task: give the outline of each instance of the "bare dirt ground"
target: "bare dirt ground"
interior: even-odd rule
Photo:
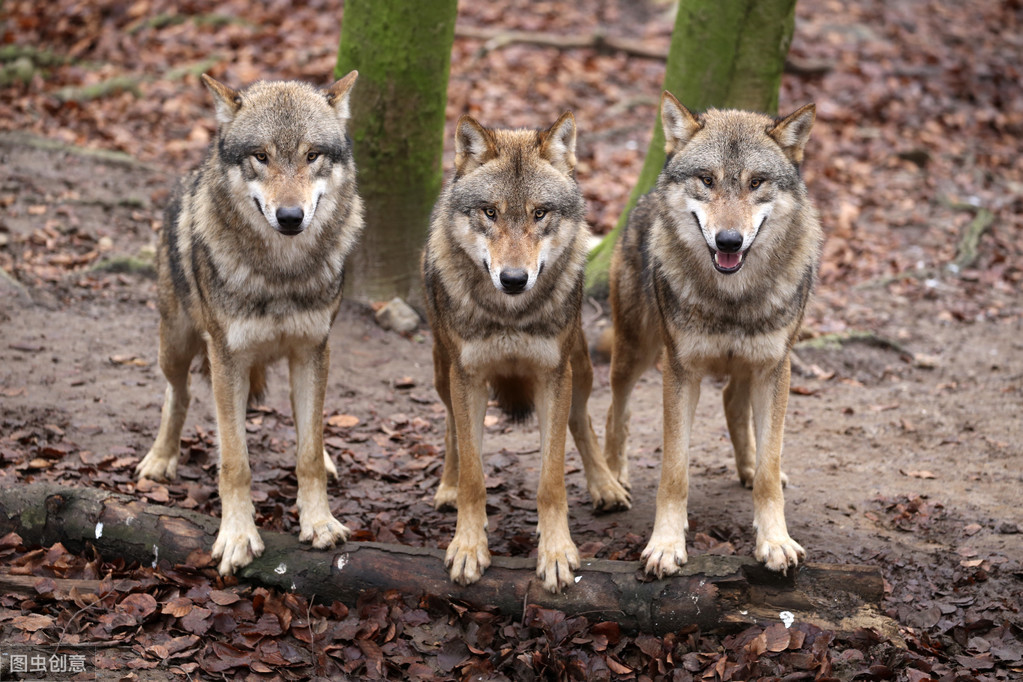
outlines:
[[[808,549],[810,561],[877,565],[891,586],[885,607],[902,625],[924,631],[980,621],[1020,623],[1023,594],[1023,516],[1020,511],[1023,392],[1023,326],[1018,316],[955,318],[942,302],[943,280],[935,279],[922,295],[900,295],[897,286],[867,286],[844,292],[843,320],[849,333],[830,345],[822,334],[800,346],[788,412],[784,467],[791,479],[786,495],[790,533]],[[9,171],[1,186],[9,245],[27,262],[34,244],[43,250],[50,218],[57,217],[79,252],[101,249],[100,265],[55,275],[26,285],[4,275],[0,287],[0,487],[42,479],[105,487],[216,514],[214,423],[209,389],[197,376],[179,482],[137,487],[131,472],[156,435],[164,383],[156,363],[158,319],[150,260],[159,203],[170,180],[165,171],[124,159],[108,159],[9,136],[0,140],[0,156]],[[443,410],[433,390],[429,331],[406,338],[377,328],[370,309],[346,303],[332,335],[332,364],[327,399],[328,448],[340,466],[341,482],[330,486],[334,512],[363,539],[445,547],[454,530],[454,514],[434,512],[431,504],[443,449]],[[636,560],[649,534],[659,472],[661,377],[652,369],[634,392],[631,448],[633,509],[595,516],[589,505],[578,455],[570,445],[567,479],[573,537],[587,556]],[[705,382],[691,453],[690,552],[752,553],[752,496],[737,482],[720,402],[720,382]],[[535,546],[535,485],[539,464],[536,426],[510,426],[492,411],[484,438],[492,548],[498,554],[527,555]],[[295,530],[293,458],[294,435],[283,368],[277,367],[265,406],[248,416],[259,524],[265,528]],[[598,360],[590,411],[601,437],[609,396],[607,364]],[[600,303],[589,301],[584,316],[592,338],[608,320]],[[827,319],[830,292],[821,291],[811,318]]]

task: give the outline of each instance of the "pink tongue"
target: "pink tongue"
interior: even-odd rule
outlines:
[[[719,266],[726,269],[732,269],[739,265],[741,258],[741,254],[737,253],[725,253],[718,251],[716,254],[716,261]]]

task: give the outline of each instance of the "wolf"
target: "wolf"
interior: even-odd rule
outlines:
[[[462,584],[477,582],[490,561],[487,539],[486,494],[481,458],[483,423],[490,390],[506,414],[521,420],[536,409],[541,433],[541,471],[537,496],[539,545],[537,573],[547,591],[558,592],[573,582],[573,570],[579,567],[579,554],[570,536],[564,476],[564,455],[567,424],[583,460],[589,492],[597,508],[628,508],[631,499],[604,462],[586,410],[593,375],[580,320],[588,237],[583,196],[574,178],[576,127],[572,112],[566,112],[545,131],[488,129],[469,116],[462,116],[455,127],[455,172],[436,203],[422,263],[427,315],[433,331],[435,386],[447,410],[444,469],[435,498],[436,508],[457,507],[456,532],[445,554],[452,581]]]
[[[689,443],[702,378],[707,374],[730,376],[724,392],[724,408],[740,481],[754,492],[755,557],[770,569],[784,572],[805,557],[805,550],[789,536],[784,515],[783,485],[787,480],[779,467],[790,378],[790,349],[801,324],[817,273],[823,232],[799,170],[816,113],[812,103],[781,119],[744,111],[711,109],[697,116],[665,90],[660,106],[667,158],[654,189],[638,202],[613,252],[610,275],[610,298],[614,331],[610,374],[612,401],[607,415],[605,458],[620,482],[629,484],[625,446],[629,420],[628,397],[638,378],[663,352],[663,457],[652,535],[642,555],[646,572],[660,577],[676,573],[686,560]]]
[[[322,549],[346,540],[350,532],[329,511],[325,475],[338,473],[323,448],[322,413],[329,362],[328,335],[341,302],[345,260],[362,230],[362,204],[357,192],[352,143],[346,132],[350,94],[358,75],[354,70],[324,92],[301,82],[259,82],[237,91],[204,74],[202,80],[213,96],[218,132],[202,166],[182,181],[167,210],[158,248],[159,363],[168,383],[157,439],[135,470],[139,478],[174,479],[178,464],[181,432],[189,403],[189,369],[195,355],[205,355],[215,403],[220,457],[219,478],[222,518],[212,552],[221,574],[231,574],[259,556],[265,548],[255,525],[245,427],[246,401],[263,393],[265,364],[284,357],[289,363],[291,400],[297,435],[297,467],[300,539]]]

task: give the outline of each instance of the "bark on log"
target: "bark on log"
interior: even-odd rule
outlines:
[[[518,616],[529,603],[596,620],[616,621],[627,631],[664,633],[695,624],[705,631],[723,631],[791,619],[843,631],[870,626],[898,636],[893,622],[878,614],[877,606],[883,595],[883,580],[877,568],[864,566],[808,564],[786,577],[770,572],[750,557],[692,556],[680,575],[664,580],[645,580],[637,562],[584,560],[574,585],[560,595],[549,595],[535,578],[535,559],[497,557],[478,583],[464,587],[450,583],[441,550],[374,543],[350,542],[333,550],[321,551],[299,543],[296,535],[260,531],[266,546],[263,556],[241,571],[240,579],[352,605],[365,589],[396,590],[410,594],[430,594]],[[105,557],[120,556],[134,561],[181,563],[195,550],[210,550],[220,520],[194,512],[146,504],[131,497],[102,490],[40,483],[0,490],[0,535],[16,531],[27,545],[50,545],[59,541],[76,553],[91,544]]]

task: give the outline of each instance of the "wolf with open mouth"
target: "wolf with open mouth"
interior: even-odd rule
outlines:
[[[662,469],[652,536],[643,554],[646,572],[660,576],[676,573],[687,560],[688,445],[702,378],[709,374],[731,377],[724,391],[725,411],[740,481],[754,492],[755,556],[771,570],[785,571],[805,557],[804,549],[787,534],[782,487],[786,481],[780,466],[783,431],[790,377],[790,349],[800,327],[817,272],[823,233],[799,171],[816,111],[811,103],[781,120],[753,112],[711,109],[697,117],[665,91],[661,109],[668,158],[654,190],[640,200],[616,246],[611,265],[610,288],[614,335],[611,363],[612,402],[607,419],[606,462],[622,484],[629,485],[625,445],[628,428],[628,396],[639,377],[663,350],[664,438]]]

